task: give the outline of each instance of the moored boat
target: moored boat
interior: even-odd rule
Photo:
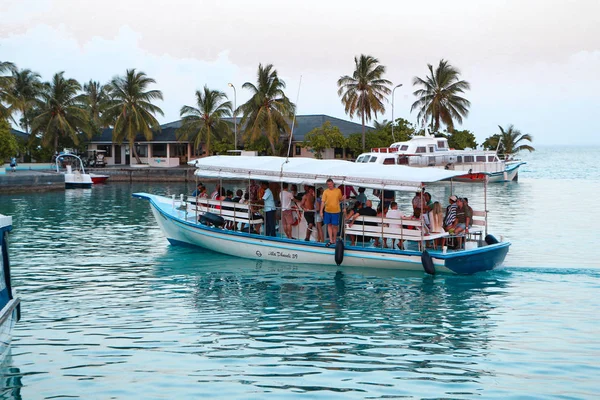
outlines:
[[[373,163],[387,165],[403,165],[422,168],[439,168],[464,172],[464,174],[453,177],[453,181],[470,182],[476,181],[499,182],[506,182],[518,180],[518,169],[526,162],[501,160],[495,151],[471,149],[461,150],[450,149],[446,138],[436,137],[429,135],[424,136],[416,136],[408,141],[393,143],[389,148],[373,148],[370,152],[361,154],[356,158],[356,163]]]
[[[262,215],[256,215],[253,204],[244,204],[197,198],[187,199],[183,196],[179,198],[136,192],[133,196],[148,200],[156,221],[171,244],[192,245],[243,258],[313,264],[415,270],[424,269],[427,273],[442,272],[467,274],[494,269],[502,264],[510,246],[509,242],[500,242],[487,233],[487,212],[477,214],[484,218],[479,229],[472,230],[473,237],[465,237],[465,246],[459,250],[448,250],[440,246],[436,249],[428,249],[427,245],[438,239],[451,239],[447,233],[428,234],[423,220],[392,219],[381,217],[359,217],[363,224],[359,227],[346,222],[340,239],[332,247],[311,239],[307,241],[261,234],[249,227],[262,226],[265,221]],[[303,158],[213,156],[191,161],[190,165],[197,166],[196,176],[203,178],[245,180],[249,185],[256,180],[278,183],[285,182],[310,185],[324,185],[329,177],[339,184],[398,191],[421,191],[426,184],[458,176],[460,172],[438,169],[420,169],[403,166],[363,165],[341,160],[318,160]],[[402,249],[355,245],[347,237],[351,234],[366,237],[395,239],[406,244]],[[231,223],[239,229],[226,229]]]
[[[10,264],[8,248],[8,234],[12,229],[12,217],[7,216],[0,214],[0,309],[0,358],[3,358],[7,352],[11,339],[11,333],[15,323],[19,321],[20,317],[20,300],[12,289]]]
[[[110,176],[108,175],[104,175],[92,173],[89,173],[90,176],[93,184],[102,184],[106,182]]]
[[[64,172],[65,180],[65,189],[76,188],[91,188],[93,181],[91,175],[86,173],[81,158],[74,154],[69,152],[61,152],[56,158],[56,171],[60,173],[61,166],[64,166],[66,172]]]

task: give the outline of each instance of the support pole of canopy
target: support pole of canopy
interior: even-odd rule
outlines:
[[[487,237],[488,233],[488,217],[487,198],[487,186],[489,177],[487,174],[484,179],[484,198],[485,226],[485,234]]]

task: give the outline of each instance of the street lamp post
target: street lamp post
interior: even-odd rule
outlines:
[[[394,128],[395,121],[394,118],[394,95],[396,88],[403,86],[401,85],[403,84],[398,84],[393,88],[392,95],[392,134],[393,140],[395,143]]]
[[[236,90],[235,86],[231,83],[228,83],[228,86],[232,88],[233,88],[234,94],[234,108],[233,112],[234,124],[234,133],[235,131],[234,142],[235,150],[237,150],[237,128],[236,109]]]

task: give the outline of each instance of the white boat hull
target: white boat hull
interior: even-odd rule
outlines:
[[[210,227],[195,222],[195,215],[188,214],[173,207],[173,202],[169,198],[147,194],[134,194],[134,196],[150,200],[152,212],[159,226],[171,244],[193,245],[229,255],[256,260],[263,260],[335,266],[335,248],[326,246],[322,243],[298,241],[275,237],[269,237]],[[458,255],[450,253],[431,252],[432,262],[437,272],[460,273],[471,273],[495,268],[503,262],[510,243],[500,243],[472,250],[465,250]],[[343,266],[406,270],[423,270],[422,253],[418,251],[350,247],[345,249],[343,259]],[[448,262],[453,268],[447,267]]]

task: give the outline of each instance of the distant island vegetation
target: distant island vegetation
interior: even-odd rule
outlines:
[[[156,103],[164,97],[153,79],[137,69],[129,69],[104,84],[91,80],[83,84],[59,71],[47,82],[42,82],[40,74],[28,69],[20,69],[12,62],[0,61],[0,161],[24,152],[37,161],[47,161],[61,148],[74,148],[84,152],[90,140],[107,128],[113,128],[113,142],[117,144],[128,143],[134,157],[140,163],[134,142],[139,133],[149,140],[161,129],[157,117],[165,114]],[[319,157],[326,148],[344,148],[351,154],[357,154],[370,148],[387,147],[394,142],[408,140],[416,135],[430,134],[448,139],[449,146],[456,149],[475,148],[479,145],[472,131],[455,129],[468,115],[471,103],[464,97],[471,84],[461,79],[459,70],[442,58],[436,67],[427,64],[428,73],[424,78],[413,77],[415,101],[410,110],[418,112],[416,126],[403,118],[379,122],[376,116],[384,114],[394,87],[392,82],[384,78],[386,69],[377,58],[367,55],[354,57],[354,69],[351,75],[343,75],[337,80],[338,94],[349,118],[359,117],[363,127],[361,132],[344,137],[338,128],[328,123],[308,133],[302,145]],[[259,64],[255,82],[245,82],[241,87],[251,92],[251,98],[235,110],[226,93],[205,86],[195,92],[195,104],[181,106],[182,125],[177,131],[177,140],[188,141],[197,149],[204,149],[206,155],[223,153],[237,146],[233,123],[225,118],[238,117],[242,147],[265,154],[284,155],[296,106],[285,93],[286,85],[272,64]],[[509,159],[522,150],[535,151],[530,144],[533,138],[509,124],[487,138],[482,144],[484,148],[498,151],[499,155]],[[30,138],[26,141],[17,139],[11,132],[10,123],[21,128]],[[365,129],[370,120],[374,122],[373,129]]]

